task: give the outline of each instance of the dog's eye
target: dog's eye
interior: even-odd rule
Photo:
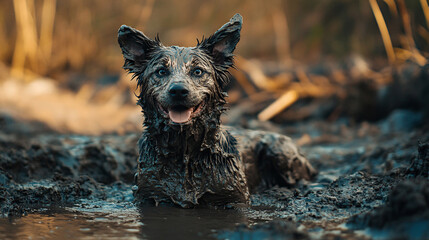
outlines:
[[[192,71],[192,75],[197,76],[198,77],[203,75],[203,70],[200,68],[196,68]]]
[[[164,76],[168,74],[167,70],[165,68],[161,68],[157,70],[156,74],[160,77]]]

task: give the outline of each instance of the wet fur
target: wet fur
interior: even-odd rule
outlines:
[[[214,34],[198,43],[196,47],[185,48],[176,46],[164,47],[158,39],[152,40],[139,31],[125,25],[119,29],[118,38],[125,60],[124,69],[128,70],[137,79],[140,90],[138,104],[143,108],[145,129],[139,142],[140,153],[136,178],[137,186],[136,197],[140,202],[171,203],[184,207],[190,207],[201,204],[220,205],[231,203],[248,203],[250,190],[277,185],[292,185],[297,180],[303,178],[309,179],[315,172],[309,163],[298,151],[289,138],[277,134],[226,129],[220,124],[220,116],[225,111],[226,95],[223,89],[228,81],[228,70],[233,64],[233,52],[239,40],[242,21],[241,16],[237,14]],[[195,106],[203,106],[201,112],[186,123],[180,124],[175,123],[165,115],[178,105],[191,109]],[[188,94],[179,100],[171,96],[171,89],[176,84],[189,90]],[[202,69],[204,73],[202,76],[194,74],[196,68]],[[169,74],[161,74],[161,69],[165,69]],[[233,132],[239,136],[238,140],[230,133]],[[248,176],[251,172],[254,177]],[[274,143],[272,148],[270,142]]]

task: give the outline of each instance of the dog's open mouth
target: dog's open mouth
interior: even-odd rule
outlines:
[[[158,104],[160,109],[164,116],[169,118],[172,122],[177,123],[185,123],[191,120],[191,119],[199,114],[203,108],[204,102],[201,102],[201,103],[197,105],[194,107],[189,108],[183,105],[175,105],[167,108],[162,106],[161,104]]]

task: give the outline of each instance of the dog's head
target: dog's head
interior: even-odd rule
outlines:
[[[138,79],[138,84],[141,90],[139,97],[139,103],[142,107],[146,118],[164,119],[168,124],[177,125],[189,124],[205,112],[215,111],[225,104],[223,88],[228,82],[228,68],[233,65],[233,52],[240,38],[242,20],[241,15],[237,14],[212,35],[198,43],[196,47],[181,47],[173,46],[167,47],[162,45],[157,37],[153,40],[147,37],[141,32],[125,25],[121,26],[118,32],[118,39],[125,61],[124,68]]]

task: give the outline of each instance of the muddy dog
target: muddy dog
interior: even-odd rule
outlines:
[[[124,25],[118,30],[118,39],[125,61],[123,68],[137,79],[139,88],[138,103],[143,108],[145,129],[138,143],[139,149],[138,171],[136,175],[137,190],[135,193],[137,201],[172,204],[187,207],[199,205],[222,205],[238,203],[248,203],[249,193],[275,185],[288,186],[295,184],[298,179],[310,179],[316,172],[287,136],[259,131],[234,130],[221,125],[220,116],[226,109],[226,94],[224,89],[229,77],[228,68],[233,67],[233,52],[239,41],[243,18],[237,13],[232,19],[208,38],[198,42],[196,47],[163,46],[158,37],[153,40],[145,36],[142,32]]]

